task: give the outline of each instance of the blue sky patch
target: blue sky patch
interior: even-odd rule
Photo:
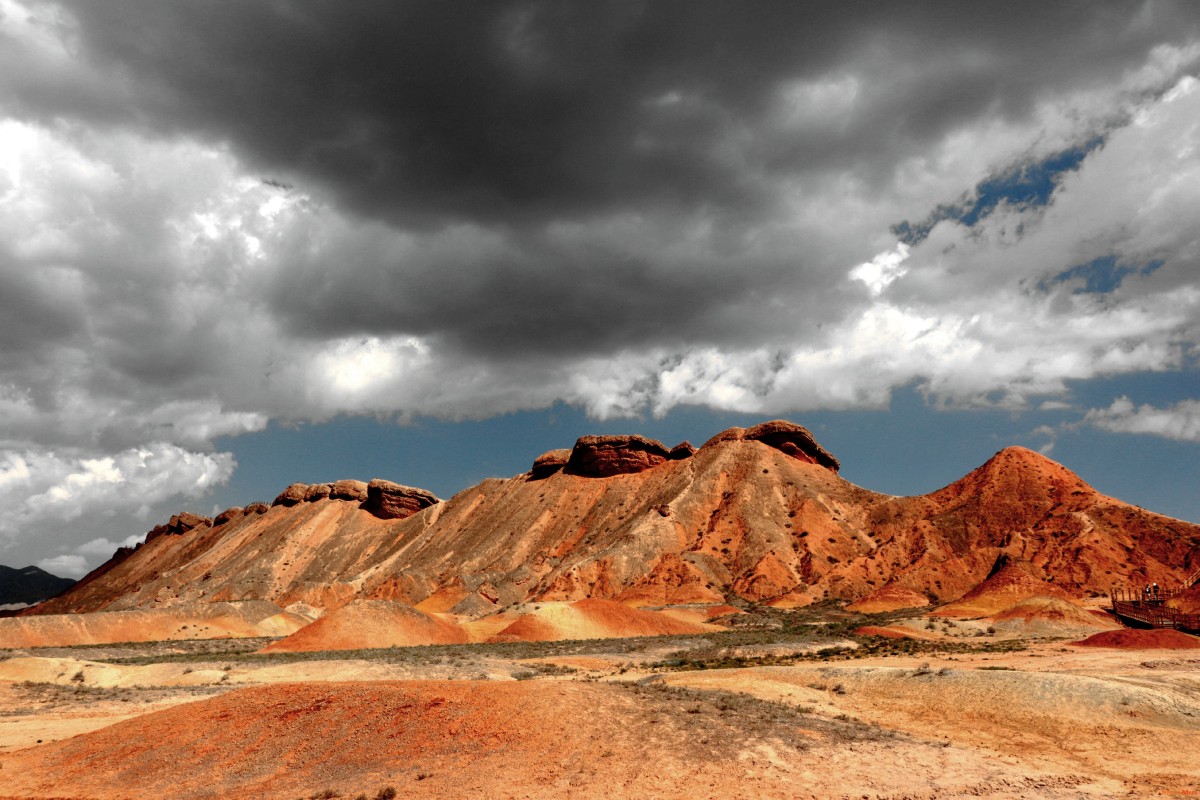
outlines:
[[[1015,165],[1008,170],[976,185],[974,199],[966,199],[954,204],[940,204],[924,221],[914,224],[906,220],[893,226],[891,230],[904,244],[915,245],[924,239],[938,222],[949,219],[958,221],[969,227],[988,215],[1003,201],[1013,206],[1042,206],[1047,204],[1062,175],[1077,169],[1088,154],[1103,144],[1105,138],[1097,136],[1080,146],[1059,152],[1039,162],[1026,162]]]
[[[1039,282],[1038,289],[1043,292],[1048,292],[1056,285],[1067,283],[1077,283],[1071,293],[1076,294],[1091,293],[1104,294],[1118,289],[1125,277],[1132,274],[1149,275],[1162,266],[1164,262],[1160,260],[1153,261],[1141,267],[1122,263],[1112,254],[1072,267],[1046,280]]]

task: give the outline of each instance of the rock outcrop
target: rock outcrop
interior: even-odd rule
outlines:
[[[785,420],[774,420],[759,424],[747,429],[734,427],[721,432],[705,443],[704,448],[723,442],[736,441],[759,441],[777,449],[798,460],[823,466],[835,473],[840,469],[840,461],[819,444],[808,430],[802,426]]]
[[[364,503],[368,498],[368,484],[364,481],[349,479],[335,481],[331,486],[329,494],[330,499]]]
[[[332,484],[327,483],[309,485],[305,491],[303,498],[304,502],[313,502],[328,498],[332,488]]]
[[[533,479],[538,480],[543,479],[563,469],[566,465],[572,453],[571,449],[555,449],[543,453],[535,459],[531,468],[531,475]]]
[[[413,515],[425,508],[440,502],[439,498],[426,490],[406,486],[382,479],[374,479],[367,486],[367,498],[363,508],[381,519],[403,519]]]
[[[184,512],[170,518],[169,522],[164,525],[157,526],[148,533],[145,540],[147,543],[161,536],[168,535],[182,535],[198,528],[212,527],[213,520],[207,517],[188,512]]]
[[[304,502],[310,488],[309,484],[299,483],[293,483],[277,496],[272,503],[273,506],[279,506],[290,507],[298,504]]]
[[[368,484],[362,481],[347,479],[329,483],[311,484],[297,483],[291,484],[273,501],[272,505],[290,507],[303,502],[315,502],[320,500],[329,499],[358,502],[365,502],[368,498]],[[247,513],[251,513],[251,507],[247,507]]]
[[[669,460],[683,460],[692,457],[698,450],[689,441],[685,440],[672,448],[669,453]]]
[[[243,516],[244,512],[243,508],[234,506],[221,512],[213,519],[213,527],[224,525],[239,517]]]
[[[657,466],[669,460],[671,452],[659,441],[638,435],[610,435],[606,436],[584,436],[577,440],[565,468],[568,473],[585,477],[601,478],[624,474],[639,473]]]

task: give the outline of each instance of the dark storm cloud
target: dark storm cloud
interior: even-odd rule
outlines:
[[[436,339],[443,348],[489,358],[534,358],[544,356],[596,356],[622,348],[646,346],[680,347],[721,343],[748,346],[794,333],[797,314],[816,322],[834,320],[843,304],[832,299],[848,288],[840,277],[808,269],[792,255],[732,251],[714,252],[712,236],[679,255],[670,253],[669,240],[687,238],[687,230],[646,230],[635,222],[626,230],[589,238],[458,229],[441,236],[410,240],[377,225],[344,230],[314,249],[304,240],[280,257],[280,276],[267,290],[270,303],[296,336],[320,339],[364,333],[417,335]],[[797,282],[804,283],[805,292],[763,291]]]
[[[315,337],[369,332],[418,334],[479,355],[594,354],[617,348],[687,343],[741,345],[795,338],[797,317],[809,332],[845,313],[856,302],[839,269],[872,254],[855,245],[749,248],[761,225],[783,218],[787,193],[820,192],[822,180],[844,174],[875,188],[893,182],[896,165],[963,123],[985,116],[1019,120],[1050,93],[1104,85],[1144,59],[1150,46],[1194,34],[1196,12],[1184,4],[1044,4],[1005,5],[836,3],[533,3],[142,2],[90,1],[69,4],[78,21],[76,48],[97,73],[120,77],[105,88],[107,108],[80,101],[75,88],[48,91],[45,78],[14,90],[44,114],[68,114],[229,143],[249,168],[335,199],[345,214],[382,221],[393,230],[431,234],[464,222],[489,229],[476,245],[439,254],[436,240],[399,257],[389,236],[350,231],[334,246],[286,253],[269,294],[292,333]],[[564,221],[587,225],[619,213],[643,218],[633,235],[588,242],[555,240],[547,226]],[[716,226],[703,247],[670,264],[648,232],[661,227],[680,233],[703,223]],[[163,361],[133,354],[128,369],[139,375],[138,364]],[[764,296],[781,305],[779,314],[763,313]],[[802,95],[789,111],[788,90],[794,85]]]
[[[547,217],[584,216],[617,208],[753,207],[770,201],[771,184],[755,178],[851,166],[873,176],[897,157],[984,110],[1020,117],[1045,91],[1114,81],[1153,44],[1195,34],[1197,11],[1187,4],[1073,3],[977,4],[925,3],[537,3],[152,2],[141,0],[88,0],[70,5],[79,22],[79,46],[98,72],[120,74],[129,92],[111,105],[114,118],[226,140],[266,172],[331,188],[355,210],[410,225],[454,218],[520,224]],[[869,102],[840,128],[776,132],[765,122],[782,83],[839,70],[862,75]],[[58,114],[44,82],[32,82],[35,102]],[[62,106],[80,103],[74,88],[63,85]]]

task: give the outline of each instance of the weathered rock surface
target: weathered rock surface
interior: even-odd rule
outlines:
[[[290,507],[298,504],[304,502],[311,487],[307,484],[301,483],[293,483],[277,496],[272,503],[273,506],[281,506]]]
[[[239,507],[232,507],[221,512],[213,519],[213,527],[223,525],[244,514],[243,508]]]
[[[181,535],[189,532],[199,527],[211,527],[214,521],[207,517],[188,512],[183,513],[172,516],[167,524],[157,526],[148,532],[145,541],[149,542],[161,536],[168,535]]]
[[[690,458],[698,451],[689,441],[686,440],[672,447],[669,453],[670,460],[681,460]]]
[[[426,490],[406,486],[382,479],[373,479],[367,486],[367,499],[364,505],[365,509],[380,519],[403,519],[409,517],[427,507],[440,502],[439,498]]]
[[[362,502],[368,500],[368,484],[362,481],[346,479],[330,483],[311,484],[295,483],[289,486],[273,501],[272,505],[290,507],[303,502],[315,502],[320,500],[329,499],[358,502]],[[263,513],[257,510],[256,505],[248,506],[245,513]]]
[[[543,453],[534,460],[531,470],[532,477],[539,480],[547,477],[563,469],[571,456],[572,450],[568,449],[555,449]]]
[[[304,502],[313,502],[329,497],[333,484],[327,483],[316,484],[308,485],[304,493],[303,498]]]
[[[362,502],[368,500],[368,484],[364,481],[349,479],[335,481],[331,486],[329,494],[330,499],[358,502]]]
[[[606,436],[584,436],[577,440],[565,469],[567,473],[587,477],[600,478],[641,472],[657,466],[669,460],[670,451],[659,441],[638,435],[610,435]]]
[[[816,441],[811,432],[802,426],[785,420],[774,420],[759,424],[747,429],[731,428],[721,432],[705,443],[705,447],[728,441],[760,441],[798,460],[821,465],[836,473],[840,468],[840,462]]]

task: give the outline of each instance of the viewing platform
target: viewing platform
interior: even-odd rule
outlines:
[[[1187,613],[1167,605],[1167,601],[1181,594],[1200,580],[1200,570],[1196,570],[1181,586],[1168,589],[1152,585],[1141,590],[1131,589],[1114,589],[1109,593],[1113,613],[1127,623],[1135,627],[1170,628],[1190,633],[1200,633],[1200,613]]]

